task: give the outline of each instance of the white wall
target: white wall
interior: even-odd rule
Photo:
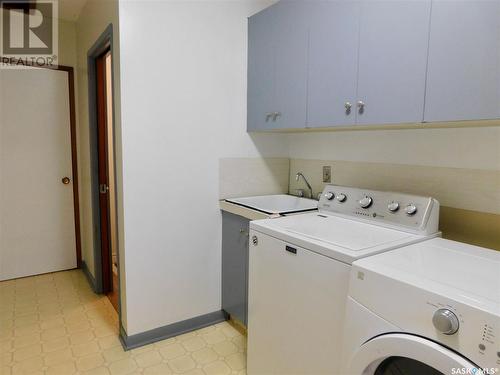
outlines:
[[[287,156],[288,148],[286,135],[269,135],[251,136],[246,133],[246,77],[247,17],[264,7],[266,2],[248,1],[119,1],[120,24],[124,206],[126,255],[125,260],[127,291],[127,333],[130,335],[221,309],[221,223],[218,205],[218,158],[228,157]]]
[[[275,134],[247,135],[246,130],[246,79],[247,17],[271,3],[247,0],[237,1],[119,1],[120,22],[123,184],[123,201],[126,253],[125,260],[127,295],[127,334],[131,335],[220,309],[220,213],[218,208],[219,186],[218,168],[220,158],[280,157],[311,159],[363,161],[467,168],[498,169],[500,165],[498,150],[500,128],[360,131],[279,135]]]
[[[58,28],[59,26],[58,34],[59,38],[58,55],[58,64],[63,65],[70,66],[74,68],[76,74],[77,62],[77,49],[76,24],[77,23],[63,20],[58,20]]]
[[[500,170],[500,127],[479,127],[474,128],[415,129],[401,130],[353,131],[345,131],[322,133],[298,133],[289,135],[290,147],[290,159],[309,159],[359,161],[402,164],[475,169]]]

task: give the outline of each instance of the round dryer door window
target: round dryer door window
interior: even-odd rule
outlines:
[[[379,366],[375,369],[374,375],[392,375],[396,374],[415,375],[442,375],[443,373],[426,364],[411,358],[395,356],[394,357],[390,357],[382,361]]]
[[[463,373],[479,375],[483,372],[473,363],[462,356],[432,341],[421,337],[408,334],[385,334],[374,338],[363,344],[352,356],[346,370],[347,374],[372,375],[392,375],[396,374],[413,375],[423,375],[458,374]]]

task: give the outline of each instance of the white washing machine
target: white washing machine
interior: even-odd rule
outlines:
[[[500,374],[500,252],[437,238],[393,251],[354,262],[351,275],[346,315],[344,342],[344,363],[342,373],[370,375],[399,374],[414,375],[455,374]]]
[[[341,340],[351,263],[355,260],[429,239],[438,235],[439,203],[432,198],[330,185],[324,189],[318,205],[318,212],[250,222],[248,335],[247,370],[249,375],[278,374],[339,374],[340,364]]]

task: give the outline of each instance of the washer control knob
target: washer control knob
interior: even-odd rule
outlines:
[[[373,202],[372,198],[368,196],[364,196],[363,198],[359,200],[360,207],[364,209],[365,209],[369,208],[372,204]]]
[[[330,191],[325,193],[325,198],[328,200],[332,200],[335,196],[336,195],[332,192]]]
[[[337,195],[336,198],[338,201],[342,203],[346,201],[347,197],[345,194],[341,193]]]
[[[434,314],[432,320],[434,327],[440,332],[446,335],[453,335],[458,331],[459,327],[459,321],[457,317],[451,310],[447,309],[438,309]]]
[[[398,202],[394,201],[392,201],[392,202],[388,204],[388,210],[391,212],[395,212],[399,210],[400,206]]]
[[[416,208],[415,204],[411,203],[412,204],[408,204],[405,208],[405,211],[407,215],[411,216],[415,214],[416,214],[417,210],[417,206]]]

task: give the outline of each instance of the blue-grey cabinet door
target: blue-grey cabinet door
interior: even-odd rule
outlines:
[[[274,112],[274,72],[275,58],[273,49],[276,12],[276,7],[270,7],[249,18],[248,29],[248,74],[247,109],[247,131],[268,130],[273,128],[272,118],[269,113]]]
[[[222,212],[222,309],[245,325],[247,324],[248,294],[248,244],[249,220],[240,216],[226,212]]]
[[[431,0],[407,1],[374,1],[366,0],[362,2],[360,30],[358,85],[357,99],[360,103],[356,109],[357,125],[419,122],[423,121],[428,42],[431,5]]]
[[[354,125],[356,118],[354,104],[356,99],[359,30],[360,3],[355,1],[320,1],[311,3],[309,42],[308,90],[307,103],[307,127],[329,127],[343,125]],[[349,105],[353,106],[349,110]]]
[[[307,12],[309,8],[306,1],[289,0],[279,2],[254,15],[249,18],[248,65],[248,110],[247,131],[297,128],[304,128],[306,124],[307,61],[308,36],[307,21]]]
[[[424,121],[442,121],[492,119],[500,117],[500,1],[464,1],[434,0],[431,21],[428,68],[425,110]]]
[[[274,5],[276,16],[274,20],[275,25],[274,40],[275,71],[274,76],[275,93],[274,104],[275,111],[279,114],[273,124],[274,129],[306,128],[307,81],[308,17],[309,5],[307,1],[287,0]]]

